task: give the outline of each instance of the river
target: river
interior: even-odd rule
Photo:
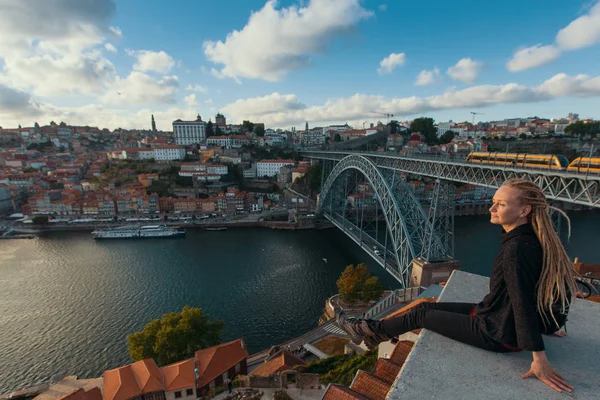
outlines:
[[[251,228],[212,232],[189,230],[186,239],[131,241],[94,241],[88,232],[59,232],[30,240],[0,240],[0,394],[72,374],[83,378],[98,376],[104,371],[130,362],[126,340],[127,335],[141,329],[147,322],[168,312],[179,311],[185,305],[200,307],[213,318],[225,320],[223,341],[244,337],[250,354],[315,328],[326,298],[336,292],[335,282],[347,264],[365,261],[387,288],[397,288],[396,281],[387,274],[350,240],[337,230],[313,231],[276,231]],[[499,250],[499,227],[490,225],[486,216],[456,218],[456,258],[462,262],[464,270],[489,275],[494,254]],[[600,212],[572,213],[573,234],[566,246],[570,255],[587,262],[600,263],[600,255],[595,247],[599,239]]]

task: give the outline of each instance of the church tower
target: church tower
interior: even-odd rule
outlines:
[[[153,115],[152,114],[151,121],[152,131],[155,132],[156,132],[157,128],[156,130],[156,125],[155,120]]]

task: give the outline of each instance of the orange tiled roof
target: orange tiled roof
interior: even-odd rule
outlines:
[[[362,370],[359,370],[356,375],[350,389],[372,400],[385,400],[390,389],[390,387],[387,383],[371,374]]]
[[[217,377],[221,375],[249,356],[245,346],[243,339],[238,339],[233,341],[225,343],[195,352],[195,362],[200,378],[197,383],[197,387],[201,388],[207,385]]]
[[[194,359],[189,359],[160,368],[164,378],[165,391],[172,391],[187,388],[191,388],[195,386],[195,380],[194,367],[195,369]]]
[[[70,394],[61,397],[57,400],[103,400],[101,391],[99,387],[95,387],[87,391],[81,388],[74,392]]]
[[[160,371],[153,359],[146,359],[126,366],[104,372],[104,400],[126,400],[144,394],[164,390],[162,376]]]
[[[306,362],[286,350],[282,350],[272,358],[262,364],[248,375],[267,376],[273,373],[289,370],[298,365],[306,365]]]
[[[399,365],[390,360],[382,358],[379,358],[375,366],[374,375],[385,382],[390,385],[394,382],[401,368],[401,365]]]
[[[391,361],[398,365],[403,365],[406,359],[411,351],[413,347],[414,343],[410,341],[399,341],[396,345],[389,359]]]
[[[369,400],[364,396],[344,386],[333,384],[328,387],[328,388],[322,399],[323,400]]]
[[[406,306],[400,309],[385,317],[384,319],[388,319],[394,317],[401,316],[406,314],[415,307],[420,304],[426,302],[436,302],[438,298],[434,297],[429,297],[431,298],[421,298],[414,301],[410,303]]]

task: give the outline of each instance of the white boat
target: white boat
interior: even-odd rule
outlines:
[[[140,238],[158,238],[181,237],[185,236],[185,231],[183,228],[173,227],[168,227],[165,225],[159,225],[137,226],[132,225],[130,226],[124,226],[112,228],[97,229],[92,232],[94,239],[111,239]]]

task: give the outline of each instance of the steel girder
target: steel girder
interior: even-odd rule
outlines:
[[[406,286],[410,278],[410,273],[413,259],[423,256],[424,248],[423,243],[426,233],[431,231],[430,222],[422,207],[412,192],[393,170],[380,168],[367,158],[359,155],[350,155],[340,160],[331,172],[322,186],[317,213],[333,214],[335,210],[328,210],[328,202],[330,207],[334,196],[345,200],[344,179],[338,179],[350,170],[359,171],[369,182],[372,186],[386,222],[386,228],[390,238],[395,259],[396,269],[392,275],[399,280]],[[438,251],[444,248],[437,234],[431,239],[439,243],[431,247]],[[434,254],[436,258],[445,257],[445,254]]]
[[[300,153],[306,157],[333,160],[339,160],[350,154],[356,154],[367,158],[380,168],[391,169],[424,176],[494,188],[498,187],[505,181],[512,178],[524,178],[532,181],[542,188],[548,199],[600,208],[600,176],[579,174],[553,170],[539,170],[519,168],[514,168],[454,161],[442,158],[431,158],[405,157],[397,155],[370,153],[336,152],[317,151]]]

